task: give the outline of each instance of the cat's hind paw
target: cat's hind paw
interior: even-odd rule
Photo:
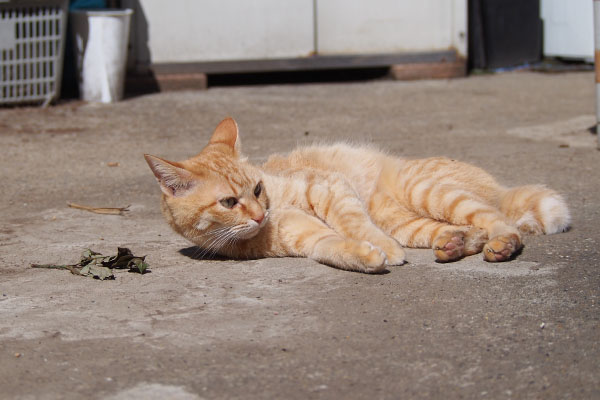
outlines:
[[[465,255],[465,232],[459,231],[449,231],[443,233],[433,240],[432,247],[437,261],[442,262],[447,262],[457,260]]]
[[[510,259],[522,246],[520,239],[517,234],[510,234],[508,235],[502,235],[494,237],[485,244],[483,249],[484,259],[489,262],[497,262],[506,261]]]
[[[472,227],[466,231],[457,230],[444,232],[434,239],[432,246],[437,262],[447,262],[454,261],[460,258],[481,252],[484,245],[487,240],[487,234],[483,229]]]

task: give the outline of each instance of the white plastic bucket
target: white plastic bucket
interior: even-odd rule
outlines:
[[[129,9],[103,9],[101,10],[74,10],[70,12],[70,20],[73,36],[73,41],[76,59],[80,94],[82,100],[107,103],[119,101],[123,96],[130,21],[133,11]]]

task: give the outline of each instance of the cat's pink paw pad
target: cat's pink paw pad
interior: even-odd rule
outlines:
[[[520,239],[517,235],[511,233],[510,235],[498,236],[492,239],[485,244],[483,249],[484,259],[489,262],[497,262],[506,261],[510,259],[512,255],[522,247]]]
[[[465,243],[465,233],[460,231],[448,232],[442,234],[435,239],[432,246],[437,261],[444,262],[453,261],[459,259],[464,255]]]

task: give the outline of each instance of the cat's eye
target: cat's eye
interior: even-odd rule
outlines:
[[[238,200],[234,197],[227,197],[229,198],[221,199],[220,201],[221,205],[229,209],[233,208],[238,202]]]
[[[254,190],[254,195],[257,197],[259,197],[261,193],[263,188],[261,187],[263,186],[262,182],[259,182],[256,186]]]

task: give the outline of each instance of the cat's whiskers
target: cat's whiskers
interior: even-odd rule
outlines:
[[[255,228],[247,224],[243,224],[241,225],[237,225],[230,227],[227,226],[215,229],[197,236],[197,239],[204,238],[203,242],[198,246],[202,249],[199,254],[198,258],[203,258],[207,256],[212,257],[222,248],[228,245],[234,245],[240,238],[244,234],[248,231],[250,231]]]
[[[206,256],[213,257],[217,252],[229,239],[233,234],[228,228],[219,231],[218,233],[213,236],[207,237],[200,246],[203,249],[200,255],[200,258],[204,258]]]
[[[192,240],[198,244],[199,249],[195,255],[195,258],[203,258],[213,247],[216,241],[221,235],[226,234],[230,227],[221,227],[219,228],[213,229],[203,233],[197,234]]]

